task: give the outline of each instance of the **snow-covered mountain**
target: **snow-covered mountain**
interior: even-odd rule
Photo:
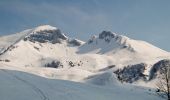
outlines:
[[[53,67],[62,69],[65,68],[71,68],[73,67],[77,69],[82,69],[88,72],[95,72],[106,68],[109,66],[115,66],[115,70],[120,68],[124,68],[125,66],[138,64],[142,63],[146,63],[146,69],[145,73],[147,76],[152,64],[156,63],[155,62],[169,57],[169,53],[148,43],[143,41],[135,40],[128,38],[128,37],[116,34],[109,31],[105,31],[101,32],[98,36],[92,36],[86,43],[77,39],[72,39],[68,37],[57,28],[49,25],[42,25],[44,26],[39,26],[35,28],[24,31],[14,35],[3,37],[0,40],[4,43],[8,44],[3,44],[5,48],[1,50],[1,54],[0,58],[2,63],[14,66],[27,67]],[[13,41],[9,41],[9,39],[12,40]]]
[[[144,85],[148,87],[153,87],[154,82],[152,81],[156,79],[156,72],[152,71],[155,66],[155,64],[162,60],[166,59],[170,59],[170,53],[163,50],[148,43],[144,41],[137,40],[131,39],[125,36],[114,33],[109,31],[105,31],[101,32],[98,36],[92,36],[86,43],[78,39],[73,39],[67,36],[58,28],[48,25],[43,25],[35,28],[26,30],[19,33],[7,36],[0,37],[0,65],[3,66],[3,69],[11,70],[15,70],[29,73],[49,78],[66,80],[86,83],[105,86],[109,86],[121,84],[117,81],[132,83],[136,84],[140,86]]]
[[[162,57],[162,56],[164,57],[168,55],[169,55],[169,53],[148,43],[144,41],[134,40],[129,38],[125,36],[119,35],[115,33],[113,33],[109,31],[104,31],[100,33],[99,36],[93,36],[87,43],[80,47],[80,49],[79,53],[89,53],[104,54],[110,56],[112,56],[111,55],[115,57],[122,58],[129,57],[128,58],[128,60],[130,59],[134,60],[134,58],[130,58],[133,57],[142,59],[146,59],[149,58],[149,59]],[[127,56],[132,56],[130,57]]]

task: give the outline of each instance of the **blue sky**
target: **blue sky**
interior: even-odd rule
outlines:
[[[40,25],[47,24],[58,27],[69,36],[72,37],[78,38],[83,40],[87,40],[91,35],[99,33],[104,30],[109,30],[115,32],[119,34],[126,35],[131,38],[137,39],[144,40],[157,46],[165,50],[170,51],[170,45],[169,47],[170,37],[170,0],[0,0],[0,35],[11,34],[30,28]]]

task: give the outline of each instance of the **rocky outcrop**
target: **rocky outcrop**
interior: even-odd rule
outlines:
[[[52,61],[52,62],[45,64],[45,68],[46,67],[56,68],[63,67],[63,64],[59,61]]]
[[[114,72],[117,76],[117,77],[121,82],[125,82],[132,83],[140,79],[145,79],[145,75],[143,74],[145,70],[145,66],[146,67],[148,66],[144,63],[140,63],[142,64],[130,65],[129,65],[123,68],[124,69],[119,69]]]
[[[110,42],[112,38],[115,38],[116,36],[116,34],[109,31],[103,31],[103,32],[99,34],[99,39],[103,39],[107,42]]]
[[[114,38],[116,35],[116,34],[109,31],[104,31],[99,34],[99,39],[104,39],[108,37]]]
[[[165,72],[165,69],[167,69],[167,67],[170,67],[170,60],[168,59],[163,59],[165,60],[161,60],[154,64],[151,70],[150,71],[150,75],[149,80],[151,80],[155,78],[159,75]]]
[[[43,29],[45,30],[35,31],[34,31],[30,34],[24,38],[24,41],[27,41],[28,40],[32,42],[38,42],[42,43],[49,42],[54,44],[57,43],[61,43],[63,39],[64,40],[67,40],[67,37],[62,33],[61,32],[59,29],[47,30]]]
[[[73,40],[69,40],[68,43],[74,46],[79,46],[83,44],[84,42],[77,39],[71,39]]]

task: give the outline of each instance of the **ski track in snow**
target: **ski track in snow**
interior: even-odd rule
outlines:
[[[51,100],[47,97],[49,96],[45,96],[47,95],[39,88],[35,85],[31,83],[26,80],[23,79],[18,76],[3,69],[0,69],[0,71],[4,72],[10,75],[16,79],[31,87],[36,93],[40,96],[41,100]]]

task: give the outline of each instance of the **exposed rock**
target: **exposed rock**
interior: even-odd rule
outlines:
[[[155,63],[150,71],[150,79],[149,77],[150,80],[155,78],[160,74],[164,73],[164,72],[167,66],[168,67],[169,66],[170,68],[170,60],[169,59],[165,59],[160,61],[156,63]]]
[[[39,51],[40,48],[39,48],[35,46],[34,47],[35,49]]]
[[[103,31],[103,32],[99,34],[99,39],[104,39],[108,37],[115,38],[116,34],[109,31]]]
[[[56,68],[63,67],[62,63],[58,61],[52,61],[52,62],[45,64],[45,68],[46,67]]]
[[[10,62],[10,60],[8,59],[3,59],[5,60],[0,59],[0,62]]]
[[[79,46],[83,44],[83,42],[77,39],[73,39],[69,41],[68,42],[68,43],[73,45],[74,46]]]
[[[120,81],[125,82],[131,83],[140,79],[145,79],[145,75],[143,74],[145,69],[145,67],[146,67],[148,66],[144,63],[140,63],[142,64],[131,65],[127,65],[129,66],[122,68],[124,69],[119,69],[113,73],[117,74],[117,77]]]
[[[115,65],[111,65],[109,66],[108,66],[105,68],[98,70],[101,71],[105,71],[113,68],[117,66]]]
[[[70,67],[74,67],[76,65],[71,61],[69,61],[69,65]]]
[[[87,43],[90,44],[94,42],[94,41],[97,37],[95,35],[93,36],[89,39]]]
[[[32,42],[38,42],[43,43],[47,42],[54,43],[61,43],[62,40],[67,40],[67,37],[62,33],[61,32],[59,29],[56,29],[52,30],[47,30],[35,31],[34,33],[34,31],[23,39],[25,40],[23,41],[27,41],[28,40]]]

